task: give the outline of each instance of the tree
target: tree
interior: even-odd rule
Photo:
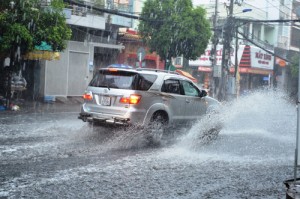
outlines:
[[[39,0],[2,0],[0,8],[0,54],[2,59],[9,56],[11,60],[12,66],[15,66],[17,60],[30,51],[34,50],[34,46],[39,45],[43,42],[47,42],[47,44],[51,45],[53,51],[63,51],[66,47],[66,40],[69,40],[71,36],[71,29],[67,26],[63,11],[64,4],[62,0],[52,0],[50,6],[42,6],[41,1]]]
[[[292,55],[290,66],[292,77],[295,78],[299,76],[299,55],[297,54],[293,56]]]
[[[195,60],[202,54],[204,53],[211,36],[210,24],[206,18],[206,11],[200,7],[193,8],[192,1],[190,0],[166,0],[162,1],[158,0],[146,0],[140,17],[147,20],[141,20],[138,29],[140,34],[144,42],[149,48],[150,52],[156,52],[161,58],[161,59],[166,61],[165,63],[173,57],[183,56],[187,59]]]
[[[7,106],[10,107],[11,91],[11,77],[13,71],[17,72],[21,66],[23,56],[35,49],[35,47],[45,43],[51,46],[51,51],[61,51],[65,49],[67,44],[66,42],[71,38],[71,29],[67,26],[65,17],[63,12],[64,4],[63,0],[51,0],[49,5],[43,5],[42,2],[47,2],[49,1],[31,0],[1,0],[0,9],[0,67],[1,83],[0,88],[7,100]],[[6,57],[10,57],[9,67],[3,68],[4,61]]]

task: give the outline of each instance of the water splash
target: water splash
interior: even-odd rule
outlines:
[[[225,160],[235,160],[239,159],[253,161],[253,160],[262,161],[267,159],[280,160],[286,160],[286,156],[293,160],[293,155],[295,146],[296,130],[296,107],[284,93],[279,91],[271,91],[261,90],[252,93],[246,96],[241,97],[237,100],[224,104],[220,113],[211,117],[206,117],[194,125],[187,134],[182,137],[173,147],[178,149],[180,154],[182,150],[191,152],[196,156],[202,155],[207,157]],[[218,136],[209,137],[205,132],[210,128],[222,123],[222,128]]]
[[[114,132],[114,136],[111,137],[105,144],[106,148],[113,150],[119,150],[126,149],[124,150],[131,149],[143,148],[149,145],[147,138],[146,133],[146,131],[142,128],[140,128],[132,126],[133,127],[129,127],[122,129],[116,129]]]

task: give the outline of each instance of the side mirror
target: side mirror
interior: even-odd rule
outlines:
[[[201,90],[200,97],[204,97],[207,96],[207,92],[205,90]]]

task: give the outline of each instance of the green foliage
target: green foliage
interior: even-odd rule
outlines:
[[[32,37],[28,29],[23,26],[22,25],[17,23],[13,23],[13,24],[7,27],[7,29],[2,36],[2,42],[1,40],[2,48],[5,49],[9,49],[11,48],[11,44],[17,43],[18,44],[21,46],[25,46],[26,44],[26,49],[32,49]]]
[[[211,36],[210,24],[206,18],[206,11],[200,7],[193,8],[192,1],[190,0],[166,0],[162,1],[158,0],[147,0],[144,5],[141,16],[146,20],[141,21],[139,25],[139,31],[144,41],[150,49],[151,52],[156,51],[160,56],[164,60],[183,55],[185,58],[194,60],[202,54],[204,53]]]
[[[298,77],[299,69],[299,55],[297,54],[298,55],[294,55],[291,59],[290,67],[291,71],[292,77]]]
[[[21,56],[33,50],[35,45],[40,45],[42,41],[45,41],[52,46],[54,51],[63,51],[66,47],[66,40],[70,39],[71,35],[71,29],[67,25],[63,12],[64,4],[63,0],[51,0],[51,6],[46,7],[42,7],[39,0],[14,0],[14,5],[12,8],[11,0],[1,0],[0,13],[0,54],[8,56],[11,50],[19,46],[21,49]]]
[[[45,41],[53,47],[51,48],[55,51],[61,51],[65,49],[66,47],[66,40],[70,40],[72,32],[65,22],[65,17],[60,14],[61,12],[57,10],[56,11],[52,10],[53,11],[46,12],[42,15],[37,23],[37,26],[35,32],[34,31],[35,37],[35,44],[40,45],[42,41]],[[54,24],[52,25],[49,24]]]
[[[105,0],[94,0],[94,3],[96,7],[104,7],[105,5]]]

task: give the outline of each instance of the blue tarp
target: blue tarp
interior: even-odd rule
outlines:
[[[48,51],[52,51],[52,46],[48,44],[44,41],[43,42],[42,40],[41,45],[37,45],[35,46],[35,50],[41,50]]]

